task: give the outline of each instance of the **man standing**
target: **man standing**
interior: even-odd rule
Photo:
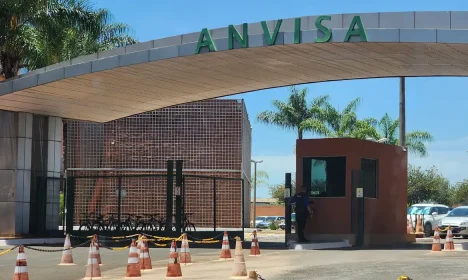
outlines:
[[[296,194],[291,198],[290,203],[295,203],[296,205],[295,209],[297,226],[296,230],[299,238],[299,242],[309,242],[304,236],[304,231],[308,216],[313,217],[313,210],[311,209],[308,196],[304,187],[300,186],[298,189]]]

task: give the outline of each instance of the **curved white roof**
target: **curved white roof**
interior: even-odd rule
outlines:
[[[143,112],[179,104],[263,89],[314,82],[384,77],[449,76],[468,76],[468,12],[403,12],[393,13],[339,14],[321,22],[331,32],[331,39],[325,43],[316,43],[316,38],[323,38],[324,34],[316,23],[318,16],[300,17],[300,33],[295,30],[296,19],[282,19],[275,41],[270,45],[261,23],[248,24],[248,48],[241,48],[238,41],[234,42],[233,49],[229,50],[228,27],[209,31],[217,50],[211,53],[207,47],[201,49],[201,54],[195,54],[200,32],[154,40],[81,57],[46,67],[0,83],[0,109],[25,112],[100,122],[105,122]],[[361,36],[353,36],[346,42],[345,38],[356,15],[360,17],[367,39],[366,43]],[[265,25],[272,34],[280,20],[266,21]],[[243,37],[242,26],[238,25],[237,29]],[[297,33],[302,41],[297,41]]]

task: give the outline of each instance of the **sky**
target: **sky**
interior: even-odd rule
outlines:
[[[431,0],[400,0],[386,1],[364,0],[333,0],[327,1],[277,0],[197,1],[189,0],[167,1],[143,0],[134,1],[112,0],[95,0],[96,6],[109,9],[113,15],[115,20],[129,24],[132,28],[134,36],[141,42],[182,34],[201,31],[202,28],[212,29],[226,27],[230,24],[237,24],[316,15],[350,13],[415,11],[468,11],[468,1],[464,0],[435,1]],[[466,170],[468,169],[468,111],[465,106],[468,102],[468,78],[407,78],[406,83],[406,123],[407,133],[415,129],[429,131],[434,137],[435,141],[428,145],[429,156],[423,159],[409,154],[409,163],[425,167],[434,166],[453,183],[468,177]],[[236,95],[229,97],[245,100],[252,128],[252,159],[264,161],[257,168],[266,171],[269,175],[269,184],[279,184],[284,182],[284,173],[295,171],[295,156],[293,152],[296,136],[294,132],[271,126],[267,126],[256,121],[256,117],[259,112],[271,109],[271,104],[274,99],[285,100],[288,95],[288,88],[279,88]],[[364,100],[358,109],[359,118],[370,117],[379,118],[387,113],[393,118],[397,118],[399,109],[399,79],[391,78],[318,83],[305,85],[309,90],[309,99],[325,93],[330,95],[334,106],[341,108],[358,96]],[[257,197],[268,197],[268,189],[260,186],[257,193]],[[305,138],[317,137],[306,133]]]

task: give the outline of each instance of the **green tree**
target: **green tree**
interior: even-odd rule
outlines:
[[[275,185],[268,186],[269,190],[270,197],[276,199],[278,204],[284,204],[284,193],[285,185],[283,184],[279,184]],[[296,184],[294,180],[292,180],[292,184],[291,195],[294,195],[295,191]]]
[[[429,132],[416,130],[406,133],[405,144],[409,152],[419,156],[427,156],[427,149],[425,143],[429,143],[433,141],[433,136]],[[387,113],[378,121],[377,130],[377,134],[376,139],[387,138],[386,143],[394,145],[400,145],[399,138],[399,119],[393,120]]]
[[[290,87],[290,88],[290,94],[287,101],[274,100],[273,103],[274,111],[265,111],[258,114],[257,119],[260,122],[267,124],[275,125],[285,129],[294,130],[297,134],[297,139],[303,139],[303,135],[305,131],[310,131],[319,135],[323,135],[323,132],[314,128],[321,126],[304,126],[304,122],[306,121],[310,123],[315,122],[320,123],[323,118],[321,115],[323,111],[321,108],[329,101],[329,95],[322,95],[314,98],[308,107],[307,100],[308,89],[306,88],[299,89],[294,86]]]
[[[110,13],[104,9],[94,10],[87,0],[2,0],[0,4],[0,73],[7,79],[16,76],[21,68],[32,70],[94,52],[135,43],[135,39],[128,35],[129,29],[127,25],[112,22]]]
[[[466,179],[462,181],[455,184],[453,192],[453,204],[456,205],[464,205],[468,204],[468,179]]]
[[[341,138],[345,137],[365,139],[367,137],[375,137],[376,133],[374,128],[375,120],[370,118],[368,119],[359,120],[356,112],[358,107],[362,100],[361,98],[357,98],[352,101],[341,111],[340,111],[327,102],[323,106],[316,109],[318,118],[314,119],[308,119],[301,123],[301,129],[315,131],[327,137],[336,138]]]
[[[410,165],[408,169],[408,203],[411,204],[426,202],[432,202],[450,205],[452,204],[453,190],[450,186],[449,180],[440,174],[436,167],[431,167],[427,169],[422,169],[419,165],[418,167]]]
[[[268,186],[269,175],[268,174],[266,171],[257,170],[256,177],[256,179],[257,187]],[[255,175],[254,173],[251,177],[251,186],[253,187],[255,180]]]

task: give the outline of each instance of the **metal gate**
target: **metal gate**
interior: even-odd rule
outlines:
[[[89,235],[95,232],[108,236],[119,235],[127,235],[144,232],[152,233],[159,236],[178,237],[184,231],[200,238],[206,238],[221,234],[225,229],[243,238],[244,224],[244,182],[242,178],[232,178],[186,174],[182,174],[182,161],[176,161],[174,174],[174,161],[168,161],[167,172],[158,174],[119,174],[92,176],[67,176],[66,217],[66,231],[75,235]],[[238,197],[239,204],[229,200],[234,194]],[[231,191],[230,196],[224,196]]]

